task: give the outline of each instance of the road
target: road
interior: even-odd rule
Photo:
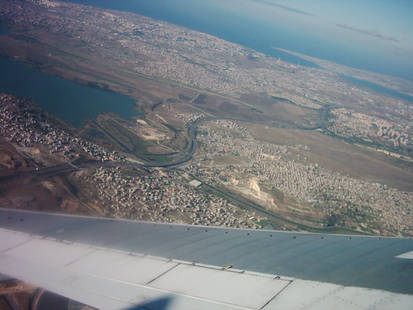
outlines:
[[[197,148],[196,137],[196,128],[201,122],[209,120],[213,120],[213,118],[201,118],[191,123],[187,127],[187,134],[189,141],[187,147],[179,153],[183,154],[183,157],[173,160],[168,163],[163,163],[143,164],[138,164],[139,166],[146,167],[171,167],[180,165],[189,161],[193,158]]]
[[[105,163],[91,161],[83,163],[74,165],[72,162],[68,162],[53,166],[49,167],[42,168],[38,168],[31,170],[23,171],[19,171],[11,175],[1,176],[0,179],[0,183],[5,184],[3,183],[15,181],[29,177],[41,177],[46,178],[55,176],[60,174],[73,172],[85,168],[100,165],[104,165]]]
[[[203,117],[205,118],[200,118],[192,122],[187,125],[187,131],[188,143],[186,148],[180,152],[183,157],[174,159],[166,163],[140,163],[130,159],[130,162],[135,162],[135,165],[147,168],[162,168],[178,166],[190,161],[193,157],[197,149],[196,135],[197,131],[197,126],[201,123],[206,121],[223,120],[240,121],[252,123],[267,124],[265,125],[273,126],[274,122],[262,121],[241,120],[230,118],[225,118]],[[75,165],[71,162],[69,162],[50,167],[27,171],[19,172],[9,176],[4,176],[0,177],[0,183],[8,181],[8,182],[31,176],[34,177],[49,177],[64,173],[68,173],[93,166],[112,166],[116,164],[123,164],[120,162],[99,162],[92,161]]]
[[[196,137],[196,130],[198,125],[203,122],[208,121],[220,120],[239,121],[255,124],[265,125],[270,126],[274,126],[275,122],[271,121],[263,121],[243,120],[232,118],[225,118],[207,117],[203,117],[205,118],[200,118],[188,124],[187,129],[187,135],[189,140],[188,145],[185,149],[180,152],[180,154],[183,154],[181,158],[172,160],[168,163],[137,163],[138,166],[145,167],[171,167],[180,165],[185,163],[191,160],[195,153],[197,148]],[[320,127],[315,127],[307,130],[314,130]]]

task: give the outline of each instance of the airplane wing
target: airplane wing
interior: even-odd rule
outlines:
[[[335,309],[413,309],[413,240],[408,238],[393,238],[270,231],[247,230],[155,223],[0,209],[0,273],[32,284],[63,296],[100,309],[199,310],[216,310]]]

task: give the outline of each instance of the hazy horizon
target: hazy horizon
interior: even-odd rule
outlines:
[[[344,3],[334,0],[327,3],[320,0],[297,1],[255,0],[212,0],[208,1],[196,0],[174,0],[121,0],[117,1],[103,0],[65,0],[68,1],[133,12],[210,34],[232,42],[238,43],[275,57],[294,62],[300,61],[273,50],[274,46],[357,68],[413,80],[413,39],[409,31],[413,28],[413,3],[402,0],[397,0],[390,3],[378,0],[369,0],[362,2],[351,0]]]

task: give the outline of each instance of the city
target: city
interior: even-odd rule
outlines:
[[[413,44],[411,37],[413,4],[406,1],[367,1],[207,0],[0,0],[0,309],[61,310],[176,310],[365,309],[410,309],[413,302]]]

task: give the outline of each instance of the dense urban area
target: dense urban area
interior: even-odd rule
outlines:
[[[199,140],[203,143],[203,161],[212,160],[216,157],[234,156],[239,159],[239,164],[232,162],[224,166],[199,168],[195,164],[193,173],[200,176],[212,183],[225,183],[241,188],[249,188],[253,195],[261,192],[259,184],[264,184],[268,187],[277,190],[317,209],[322,211],[326,218],[336,221],[348,226],[367,225],[374,229],[381,228],[387,231],[408,233],[412,229],[413,217],[413,194],[409,192],[403,192],[379,183],[368,182],[355,179],[337,172],[328,170],[306,161],[305,156],[297,157],[291,153],[291,149],[300,150],[304,153],[310,149],[304,145],[287,146],[265,143],[255,140],[240,123],[232,121],[217,121],[204,124],[202,128],[204,134],[199,136]]]
[[[359,180],[323,168],[306,160],[305,155],[295,156],[297,150],[303,154],[310,149],[305,145],[288,146],[264,143],[253,138],[241,122],[228,120],[206,121],[199,126],[198,140],[201,146],[193,162],[178,169],[131,167],[131,163],[115,152],[107,151],[95,144],[76,137],[64,130],[56,128],[32,102],[1,94],[0,133],[19,150],[33,156],[35,147],[45,147],[49,153],[62,161],[76,159],[82,153],[99,162],[112,161],[119,164],[109,167],[102,166],[85,171],[76,172],[74,178],[80,183],[92,200],[101,205],[107,215],[154,221],[179,222],[208,225],[260,228],[267,219],[239,209],[226,199],[217,197],[201,189],[202,183],[215,186],[223,185],[272,209],[279,207],[272,194],[276,191],[322,213],[326,225],[338,225],[360,230],[369,230],[377,233],[408,234],[412,231],[413,215],[412,204],[413,194],[395,189],[383,184]],[[203,114],[191,114],[177,113],[176,117],[190,122],[203,117]],[[220,164],[211,164],[211,161],[234,157]]]
[[[63,129],[53,126],[42,113],[40,109],[35,105],[27,100],[4,94],[0,94],[0,135],[21,148],[22,152],[29,151],[31,147],[38,145],[42,145],[47,149],[49,153],[58,155],[65,160],[74,160],[78,158],[79,154],[84,153],[93,158],[100,161],[113,160],[120,160],[122,157],[115,152],[108,152],[98,145],[81,138],[74,136]]]
[[[93,188],[92,194],[98,197],[98,202],[105,211],[105,215],[134,219],[163,222],[177,222],[207,225],[217,225],[233,227],[260,228],[258,223],[263,219],[253,214],[249,214],[240,210],[223,199],[196,189],[200,184],[193,180],[182,170],[169,170],[163,171],[156,168],[137,168],[131,170],[124,157],[112,151],[108,151],[95,144],[74,136],[70,133],[53,125],[48,119],[32,102],[0,93],[0,134],[26,156],[37,159],[37,164],[41,166],[45,164],[40,156],[36,156],[39,152],[39,148],[44,148],[47,155],[52,156],[57,161],[74,161],[82,154],[102,163],[110,161],[114,162],[114,167],[104,167],[92,168],[91,175],[86,175],[81,171],[75,178],[87,188]],[[121,169],[121,165],[127,168]]]

